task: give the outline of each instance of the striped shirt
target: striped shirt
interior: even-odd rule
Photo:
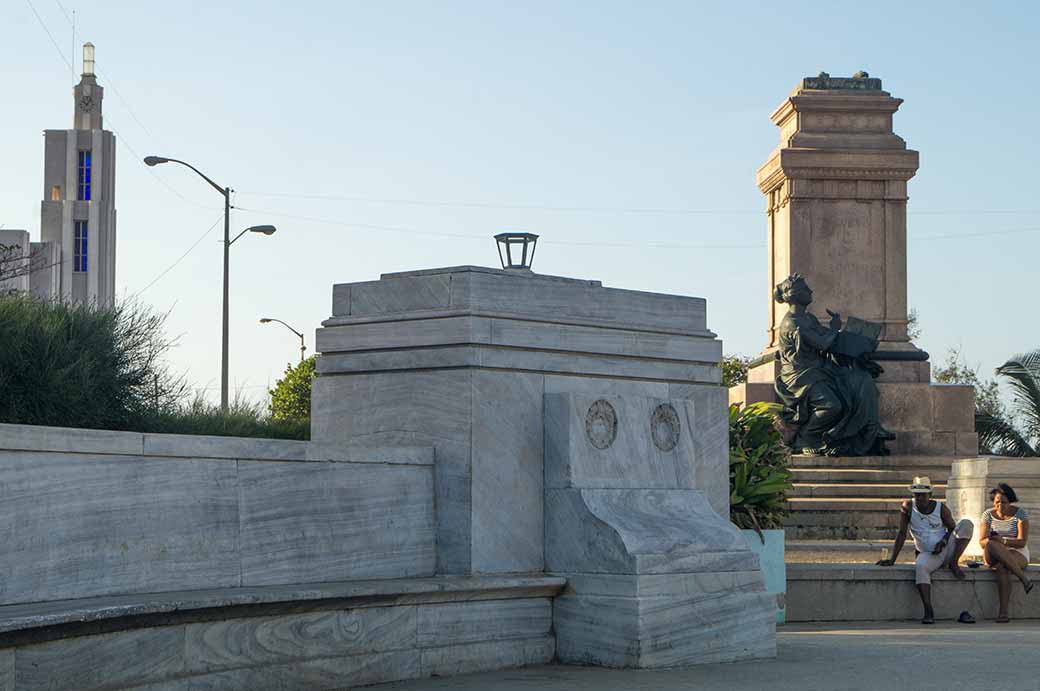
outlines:
[[[1015,512],[1010,518],[1004,519],[997,518],[994,514],[992,509],[987,509],[983,514],[981,520],[984,532],[987,537],[991,532],[997,532],[1000,536],[1014,539],[1018,537],[1019,531],[1019,523],[1023,521],[1028,521],[1029,517],[1027,511],[1020,507],[1015,507]]]

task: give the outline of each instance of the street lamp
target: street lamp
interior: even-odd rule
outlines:
[[[264,324],[272,322],[276,322],[281,324],[294,333],[300,340],[300,362],[304,362],[306,348],[305,345],[303,333],[296,330],[291,326],[279,319],[265,317],[259,319],[259,323]]]
[[[499,249],[500,261],[503,269],[530,271],[533,260],[536,244],[539,237],[536,233],[506,232],[494,236]]]
[[[189,163],[176,159],[157,156],[148,156],[143,159],[145,164],[151,167],[170,162],[177,163],[191,169],[221,194],[224,198],[223,306],[222,313],[222,350],[221,373],[221,409],[226,412],[228,408],[229,321],[228,316],[229,288],[229,249],[231,244],[245,233],[250,231],[270,235],[275,232],[275,227],[268,225],[249,227],[233,239],[229,239],[230,195],[232,191],[229,187],[222,187]]]

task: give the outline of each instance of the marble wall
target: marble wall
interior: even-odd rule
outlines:
[[[0,605],[115,594],[432,575],[435,568],[435,531],[432,449],[352,448],[301,442],[143,434],[7,425],[0,426]]]

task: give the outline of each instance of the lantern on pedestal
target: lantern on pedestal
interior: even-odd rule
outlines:
[[[506,232],[494,236],[498,246],[501,264],[503,269],[513,270],[530,271],[533,260],[538,235],[530,233]]]

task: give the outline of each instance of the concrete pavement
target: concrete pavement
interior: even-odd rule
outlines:
[[[554,665],[463,676],[411,681],[365,687],[371,691],[432,691],[436,690],[487,691],[669,691],[677,689],[800,691],[843,689],[871,691],[878,689],[963,689],[993,686],[1026,690],[1040,690],[1040,622],[1031,621],[999,625],[989,622],[971,625],[943,622],[931,627],[905,623],[820,624],[789,625],[778,628],[778,659],[768,661],[707,665],[688,669],[659,671],[615,670]]]

